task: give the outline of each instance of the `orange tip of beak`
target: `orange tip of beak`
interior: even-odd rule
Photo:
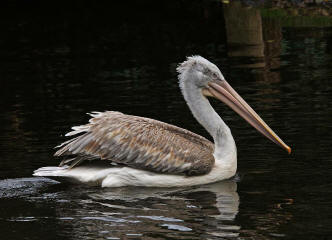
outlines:
[[[289,155],[290,154],[291,154],[292,149],[288,146],[287,145],[286,149]]]

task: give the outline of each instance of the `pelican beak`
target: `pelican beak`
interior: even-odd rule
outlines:
[[[231,108],[247,121],[247,122],[272,141],[286,150],[290,154],[292,149],[282,141],[277,135],[259,116],[245,101],[225,80],[221,81],[213,82],[209,82],[207,89],[210,94],[214,97],[218,99],[223,102]]]

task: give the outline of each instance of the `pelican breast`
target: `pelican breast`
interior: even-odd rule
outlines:
[[[61,148],[54,155],[67,157],[62,161],[60,165],[69,164],[73,167],[85,160],[94,160],[98,159],[105,160],[135,168],[147,170],[160,173],[179,174],[185,174],[189,176],[206,174],[211,171],[215,161],[213,155],[214,147],[212,143],[203,137],[184,129],[159,121],[147,118],[123,114],[119,112],[109,111],[105,112],[96,112],[92,113],[88,124],[74,127],[72,132],[67,133],[66,136],[80,135],[60,145]]]

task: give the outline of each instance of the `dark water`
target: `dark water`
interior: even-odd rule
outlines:
[[[263,19],[253,10],[246,14],[238,14],[259,25],[252,34],[236,35],[247,30],[232,23],[232,6],[222,7],[221,3],[206,1],[167,3],[141,2],[107,4],[41,3],[37,1],[11,1],[1,9],[0,68],[0,225],[1,239],[331,239],[332,229],[331,125],[332,107],[332,28],[283,27],[279,20]],[[213,101],[214,107],[231,128],[238,147],[238,175],[236,179],[204,186],[179,189],[129,188],[104,189],[62,185],[47,179],[31,177],[33,170],[45,165],[56,165],[59,161],[52,157],[53,147],[65,140],[64,134],[72,125],[83,124],[88,120],[87,111],[115,110],[131,114],[154,118],[186,128],[209,138],[206,132],[192,117],[178,89],[175,67],[186,55],[200,54],[217,64],[233,87],[245,98],[262,117],[293,149],[291,156],[259,134],[243,120],[221,103]]]

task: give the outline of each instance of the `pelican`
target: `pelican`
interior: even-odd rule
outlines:
[[[184,98],[194,117],[207,131],[213,139],[214,144],[205,138],[187,130],[159,121],[143,117],[128,115],[116,111],[93,112],[88,124],[74,127],[66,136],[79,135],[61,144],[54,156],[63,156],[64,158],[58,167],[43,167],[34,171],[34,176],[42,176],[61,180],[66,180],[105,187],[137,186],[154,187],[174,187],[200,185],[228,179],[235,175],[237,167],[237,152],[235,142],[229,128],[209,103],[208,97],[213,97],[225,103],[261,133],[290,153],[291,149],[277,135],[240,96],[228,83],[217,66],[201,56],[193,56],[188,58],[177,67],[180,88]]]

